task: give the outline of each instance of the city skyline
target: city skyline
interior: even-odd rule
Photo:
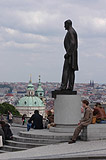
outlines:
[[[38,81],[38,76],[40,73],[42,82],[61,82],[62,69],[65,51],[63,45],[63,40],[66,33],[63,22],[68,19],[71,19],[73,23],[73,26],[76,30],[78,34],[79,44],[78,52],[79,62],[79,70],[76,74],[76,83],[89,83],[90,79],[95,81],[97,83],[106,83],[106,75],[105,71],[106,65],[106,53],[105,55],[106,47],[106,0],[88,0],[56,0],[52,1],[48,0],[22,0],[0,0],[0,12],[2,16],[0,18],[0,75],[0,82],[27,82],[30,74],[32,74],[32,80],[34,83]]]
[[[92,81],[88,82],[90,83],[79,83],[75,84],[74,90],[76,90],[78,95],[82,96],[81,97],[81,99],[88,99],[90,103],[94,103],[99,102],[103,104],[106,104],[106,84],[99,84],[95,83]],[[28,91],[27,89],[30,84],[32,87],[31,82],[31,81],[28,82],[30,83],[25,83],[21,82],[17,83],[0,83],[0,103],[2,103],[6,102],[11,104],[16,105],[18,100],[24,96],[27,95]],[[54,83],[49,82],[45,83],[33,83],[33,86],[34,90],[33,95],[38,96],[37,91],[40,85],[41,85],[42,89],[44,94],[43,94],[47,101],[49,106],[50,103],[53,108],[53,99],[51,95],[52,91],[58,88],[59,88],[60,84],[58,83]]]

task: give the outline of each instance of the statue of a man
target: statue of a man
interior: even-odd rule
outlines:
[[[64,47],[66,51],[66,53],[64,57],[65,58],[63,70],[62,79],[60,90],[65,90],[67,89],[73,91],[74,84],[75,78],[75,71],[79,70],[78,69],[77,54],[78,43],[77,40],[77,34],[73,27],[72,26],[72,21],[70,20],[68,20],[64,22],[65,31],[66,29],[67,31],[64,41]]]

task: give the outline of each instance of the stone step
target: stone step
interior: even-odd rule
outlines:
[[[27,125],[23,125],[14,123],[13,122],[11,126],[13,127],[26,128],[27,130]]]
[[[4,145],[1,149],[1,150],[10,152],[19,151],[26,150],[27,148],[16,147],[12,146]]]
[[[24,136],[22,137],[18,136],[14,136],[13,139],[13,141],[21,142],[26,143],[28,143],[36,145],[37,144],[38,146],[38,144],[42,146],[43,145],[54,144],[64,142],[66,141],[61,140],[63,141],[53,139],[49,139],[49,136],[48,139],[42,139],[32,138],[28,138]]]
[[[71,137],[73,135],[75,128],[75,127],[70,128],[66,128],[54,127],[50,127],[49,131],[51,132],[62,133],[70,133]]]
[[[71,135],[44,135],[42,132],[42,135],[40,134],[41,135],[37,134],[32,134],[28,132],[19,132],[19,136],[22,137],[32,138],[36,139],[40,139],[41,141],[41,139],[45,140],[43,139],[48,140],[52,140],[63,141],[63,142],[68,140],[73,136]]]
[[[1,153],[5,153],[7,152],[3,150],[2,151],[0,147],[0,155]]]
[[[6,141],[6,145],[15,147],[28,148],[28,149],[31,148],[43,146],[44,145],[39,144],[29,143],[25,142],[25,143],[17,141],[13,141],[12,139],[12,141],[8,140]]]

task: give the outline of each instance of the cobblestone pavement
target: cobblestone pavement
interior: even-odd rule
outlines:
[[[9,153],[11,152],[1,154],[0,156],[0,160],[23,160],[40,159],[54,159],[59,158],[57,159],[66,158],[64,159],[71,157],[71,158],[73,157],[100,157],[98,156],[106,157],[106,140],[100,140],[96,141],[89,141],[83,142],[85,141],[79,141],[73,144],[63,143],[52,145],[51,145],[40,147],[35,148],[24,151],[16,152]],[[15,134],[18,133],[19,130],[24,131],[27,129],[25,128],[12,127],[13,131]],[[30,133],[35,134],[37,133],[42,134],[43,131],[40,130],[40,131],[31,130]],[[48,135],[51,134],[49,131],[46,131],[45,134],[47,133]],[[92,160],[95,159],[93,158],[92,158]],[[58,132],[57,136],[59,134]],[[86,158],[84,159],[87,160]],[[78,158],[80,159],[82,158]],[[101,159],[103,160],[103,158]],[[56,133],[55,134],[56,136]]]

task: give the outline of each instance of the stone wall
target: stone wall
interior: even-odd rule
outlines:
[[[13,123],[22,125],[22,117],[20,116],[21,117],[17,116],[13,116]],[[43,127],[45,128],[47,125],[47,123],[45,119],[43,119]],[[6,121],[7,123],[7,115],[3,115],[5,123]],[[26,123],[25,123],[26,125],[30,117],[26,117]]]
[[[102,140],[106,139],[106,124],[92,124],[88,126],[87,129],[87,140]]]
[[[20,116],[13,116],[13,123],[20,124],[22,124],[22,117]],[[7,122],[7,115],[3,115],[5,121]],[[26,117],[26,125],[27,123],[27,122],[29,118],[30,117]]]

